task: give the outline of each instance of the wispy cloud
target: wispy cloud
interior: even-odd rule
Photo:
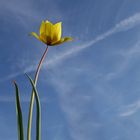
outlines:
[[[124,51],[120,51],[119,54],[119,55],[123,57],[124,59],[120,64],[119,62],[119,66],[114,70],[116,71],[111,72],[106,75],[105,74],[105,79],[107,80],[111,80],[117,77],[122,75],[125,70],[129,67],[131,63],[131,59],[133,59],[134,54],[135,56],[140,53],[140,46],[139,48],[140,44],[140,41],[137,41],[132,47]]]
[[[21,24],[19,25],[25,28],[25,29],[29,29],[34,23],[38,22],[39,19],[42,20],[42,18],[47,17],[51,17],[49,16],[53,15],[53,19],[58,19],[62,18],[62,14],[63,15],[55,3],[56,2],[50,1],[45,1],[47,6],[48,5],[49,5],[47,12],[41,12],[44,10],[39,10],[36,8],[36,4],[41,4],[39,3],[35,3],[32,1],[27,0],[23,1],[14,0],[10,1],[9,0],[5,0],[0,2],[0,14],[1,18],[7,22],[11,23],[11,21],[17,24]]]
[[[59,69],[58,71],[56,70],[59,74],[60,76],[51,79],[56,89],[58,90],[59,94],[61,108],[68,123],[70,128],[69,130],[69,134],[73,140],[83,140],[87,138],[88,136],[88,139],[93,139],[93,135],[95,135],[96,131],[100,129],[105,124],[103,124],[99,121],[94,120],[94,112],[92,109],[93,113],[92,115],[90,111],[88,105],[93,98],[91,97],[87,98],[86,95],[84,99],[82,96],[82,92],[80,89],[80,96],[77,95],[76,89],[75,85],[74,80],[72,82],[68,82],[68,80],[61,78],[65,75],[61,76]],[[140,13],[138,13],[122,21],[117,24],[111,29],[106,32],[105,33],[98,36],[94,39],[93,40],[75,48],[76,47],[72,47],[64,52],[49,60],[49,62],[45,61],[47,62],[43,66],[50,65],[55,65],[59,62],[61,62],[67,58],[72,56],[77,53],[89,47],[93,47],[93,45],[118,32],[125,31],[134,27],[139,24],[140,24]],[[120,110],[119,111],[119,115],[125,117],[123,116],[128,116],[133,114],[134,113],[138,110],[140,106],[139,102],[136,103],[125,107],[124,107]],[[135,50],[134,52],[134,48],[129,50],[127,56],[136,52],[138,52]],[[67,79],[70,79],[71,75],[68,75],[69,72],[67,70]],[[102,93],[109,92],[110,91],[105,89]],[[91,93],[96,90],[95,89],[91,90],[90,88],[90,93]],[[73,97],[73,91],[75,91],[74,98]],[[138,43],[135,48],[136,50],[138,45]],[[95,87],[97,85],[94,85],[94,89]],[[74,74],[74,70],[72,73]],[[88,115],[89,113],[90,115],[89,117]],[[95,133],[93,132],[95,129]],[[88,91],[85,92],[88,93]],[[76,78],[75,79],[77,82]],[[88,86],[89,87],[90,83]]]
[[[88,139],[93,139],[94,132],[92,131],[98,129],[103,125],[99,122],[94,120],[93,114],[90,112],[89,105],[92,101],[92,97],[87,98],[87,96],[82,96],[82,90],[78,96],[78,92],[75,91],[76,89],[74,82],[74,80],[70,81],[64,78],[60,78],[63,76],[56,75],[54,79],[52,76],[51,81],[56,89],[57,89],[59,98],[60,107],[64,114],[64,116],[69,126],[69,130],[68,131],[71,138],[71,139],[76,140],[85,140],[88,136]],[[68,77],[71,77],[70,74]],[[69,73],[68,70],[67,73]],[[75,80],[77,79],[75,78],[74,78]],[[64,75],[63,77],[65,77]],[[73,77],[75,77],[74,75]],[[69,79],[71,78],[67,78]]]
[[[99,35],[94,39],[83,44],[84,45],[79,45],[75,47],[72,46],[70,49],[68,49],[54,57],[49,60],[48,60],[44,63],[44,67],[46,67],[46,65],[53,65],[61,61],[61,62],[67,58],[72,56],[72,55],[77,53],[89,47],[93,47],[93,45],[97,43],[114,34],[122,31],[125,31],[134,27],[140,24],[140,13],[138,13],[134,14],[134,15],[127,18],[121,21],[112,28],[106,32],[100,35]],[[17,73],[15,73],[8,76],[3,79],[0,79],[0,82],[13,78],[23,73],[21,72]],[[28,67],[24,70],[22,71],[26,72],[30,72],[35,70],[36,66],[37,65],[32,65]]]
[[[121,107],[120,113],[119,116],[124,117],[126,117],[132,115],[137,112],[140,108],[140,100],[137,101],[131,104]]]
[[[94,39],[90,41],[89,41],[86,43],[85,44],[74,47],[71,47],[71,49],[69,49],[61,54],[59,55],[55,58],[51,60],[50,59],[51,64],[57,63],[57,62],[66,58],[72,55],[73,54],[74,54],[83,50],[84,49],[92,46],[100,41],[101,41],[110,36],[118,32],[125,31],[134,27],[139,24],[140,24],[140,13],[138,13],[134,15],[129,17],[130,18],[125,19],[121,21],[112,28],[106,32],[98,36]]]

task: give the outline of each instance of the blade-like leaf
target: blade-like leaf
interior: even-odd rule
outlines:
[[[36,140],[41,140],[41,112],[40,101],[38,93],[35,85],[33,79],[32,81],[31,77],[26,74],[29,79],[33,89],[35,96],[37,110],[36,115]]]
[[[14,80],[14,82],[16,93],[16,111],[17,117],[18,131],[18,140],[24,140],[24,130],[23,125],[22,112],[20,102],[19,91],[18,86]]]

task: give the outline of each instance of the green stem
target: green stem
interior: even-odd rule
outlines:
[[[27,76],[29,79],[33,89],[35,95],[36,103],[36,140],[41,140],[41,108],[39,96],[35,85],[34,86],[34,81],[30,78],[31,77],[27,75]]]
[[[18,131],[18,140],[24,140],[24,133],[23,122],[22,111],[20,103],[20,99],[18,86],[15,81],[13,81],[15,86],[16,94],[16,111],[17,117]]]
[[[32,89],[32,93],[30,101],[29,113],[28,117],[28,121],[27,136],[27,140],[31,140],[31,133],[32,119],[33,108],[35,95],[34,96],[34,92]],[[48,45],[47,47],[43,55],[44,56],[42,56],[37,68],[35,75],[34,82],[35,86],[36,86],[39,74],[42,64],[48,51]]]

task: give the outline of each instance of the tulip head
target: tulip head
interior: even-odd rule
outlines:
[[[32,35],[37,38],[37,39],[41,41],[47,45],[52,46],[58,45],[64,42],[71,41],[72,41],[72,38],[70,37],[65,37],[63,38],[61,37],[62,33],[62,22],[59,22],[55,24],[53,24],[47,20],[46,21],[42,21],[40,28],[40,32],[38,36],[35,32],[32,32],[31,35]]]

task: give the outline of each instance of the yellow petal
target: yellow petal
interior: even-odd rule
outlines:
[[[45,28],[46,26],[45,31],[46,29],[45,33],[47,37],[48,36],[51,37],[53,25],[51,22],[47,21],[45,23]]]
[[[61,39],[62,29],[61,27],[62,23],[63,22],[60,22],[56,23],[54,26],[53,24],[52,33],[52,40],[53,42],[57,41]]]
[[[45,22],[43,20],[40,26],[40,35],[43,33],[45,33]]]
[[[39,37],[41,41],[45,43],[46,45],[47,41],[47,37],[45,33],[42,33]]]
[[[64,42],[72,41],[73,39],[74,38],[68,37],[64,37]]]
[[[34,32],[33,31],[30,35],[34,36],[35,37],[40,40],[39,36]]]
[[[59,41],[55,42],[54,42],[50,45],[53,46],[61,44],[65,42],[71,41],[74,40],[70,37],[63,37],[65,38],[61,38]]]
[[[47,44],[47,40],[45,34],[41,34],[39,37],[35,32],[31,32],[33,33],[29,34],[35,37],[42,42],[46,44]]]
[[[48,23],[52,25],[54,24],[49,21],[47,20],[46,19],[45,23]]]

